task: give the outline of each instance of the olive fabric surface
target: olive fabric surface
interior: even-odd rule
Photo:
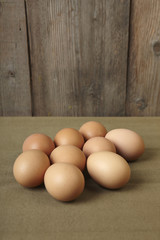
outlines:
[[[58,240],[60,239],[73,240],[85,239],[90,240],[116,239],[120,240],[131,239],[160,240],[160,117],[75,117],[1,117],[0,120],[0,217],[0,240],[26,239],[31,240],[51,239]],[[72,127],[78,129],[85,122],[91,120],[100,121],[109,130],[116,128],[128,128],[137,132],[143,137],[146,148],[144,154],[136,161],[129,164],[131,168],[131,178],[128,184],[123,188],[119,190],[109,190],[101,187],[92,181],[85,170],[86,185],[85,189],[81,196],[75,201],[66,203],[55,200],[47,193],[44,186],[31,189],[24,188],[15,181],[12,171],[13,165],[15,160],[22,150],[22,144],[26,137],[33,133],[43,133],[48,135],[53,139],[57,131],[65,127]]]

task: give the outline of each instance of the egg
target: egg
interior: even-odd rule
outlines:
[[[36,133],[38,134],[33,134],[27,137],[24,142],[22,148],[23,152],[29,150],[33,149],[37,149],[42,151],[48,155],[52,152],[55,147],[54,143],[50,137],[44,134]]]
[[[83,175],[79,168],[78,168],[74,165],[67,163],[55,163],[48,168],[45,174],[44,181],[45,186],[49,194],[56,199],[62,201],[71,201],[76,199],[83,192],[85,184],[84,176]]]
[[[25,187],[35,187],[43,183],[44,179],[44,176],[45,172],[50,165],[50,162],[48,156],[43,152],[39,150],[34,150],[36,149],[32,150],[29,150],[22,153],[18,156],[14,163],[13,168],[13,173],[15,178],[18,183]]]
[[[54,141],[56,145],[56,146],[65,145],[73,145],[79,147],[77,148],[82,148],[82,147],[84,143],[84,139],[81,133],[77,130],[73,128],[64,128],[62,129],[58,132],[57,133],[54,139]]]
[[[52,163],[62,162],[64,163],[68,163],[72,164],[76,166],[81,170],[83,171],[85,167],[86,159],[85,155],[78,147],[70,145],[63,145],[59,146],[53,150],[50,156],[50,159]]]
[[[85,154],[87,158],[90,154],[91,154],[95,152],[103,151],[107,151],[116,152],[116,149],[113,143],[104,137],[93,137],[86,141],[86,142],[83,147],[83,151]]]
[[[144,143],[142,137],[135,132],[131,130],[127,129],[113,129],[107,133],[105,137],[112,142],[113,142],[116,148],[118,154],[119,154],[123,157],[128,161],[133,161],[140,157],[143,154],[144,150]]]
[[[80,127],[79,131],[83,136],[85,140],[87,140],[93,137],[100,136],[104,137],[106,135],[107,131],[105,127],[99,122],[95,121],[89,121],[85,123]]]
[[[89,173],[90,176],[100,185],[106,188],[113,189],[118,189],[122,187],[127,184],[130,178],[131,172],[129,165],[126,160],[119,155],[115,153],[106,151],[101,151],[103,152],[96,152],[90,155],[87,160],[87,169]]]

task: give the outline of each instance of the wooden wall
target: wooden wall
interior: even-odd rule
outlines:
[[[160,115],[160,0],[155,0],[0,0],[0,116],[7,116],[26,115],[41,116],[156,116]]]

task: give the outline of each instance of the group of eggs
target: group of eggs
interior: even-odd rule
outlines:
[[[103,187],[110,189],[117,189],[123,187],[130,180],[131,171],[128,162],[135,160],[143,154],[144,150],[144,143],[142,138],[134,131],[127,129],[114,129],[108,132],[104,126],[99,122],[95,121],[89,121],[82,125],[79,130],[72,128],[64,128],[58,131],[53,141],[49,136],[42,134],[33,134],[26,138],[23,144],[23,153],[20,154],[16,160],[13,167],[13,173],[17,182],[23,186],[28,187],[35,187],[40,185],[44,182],[47,192],[56,199],[62,201],[71,201],[75,199],[83,192],[85,185],[85,180],[83,172],[86,167],[89,174],[93,180]]]

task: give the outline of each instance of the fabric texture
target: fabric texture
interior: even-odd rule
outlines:
[[[0,217],[0,240],[26,239],[31,240],[52,239],[57,240],[62,239],[75,240],[84,239],[88,240],[119,239],[130,239],[160,240],[160,117],[76,117],[1,117],[0,120]],[[141,135],[145,143],[145,152],[138,160],[129,164],[131,168],[131,178],[128,184],[123,188],[119,190],[109,190],[101,187],[94,182],[89,176],[86,171],[84,173],[86,181],[85,189],[81,196],[73,202],[65,203],[55,200],[48,194],[43,185],[39,187],[31,189],[25,188],[19,185],[14,179],[12,170],[14,162],[17,157],[22,151],[22,144],[26,137],[33,133],[43,133],[48,135],[53,139],[57,131],[65,127],[70,127],[79,129],[82,124],[90,120],[99,121],[104,124],[108,131],[115,128],[128,128],[135,131]]]

